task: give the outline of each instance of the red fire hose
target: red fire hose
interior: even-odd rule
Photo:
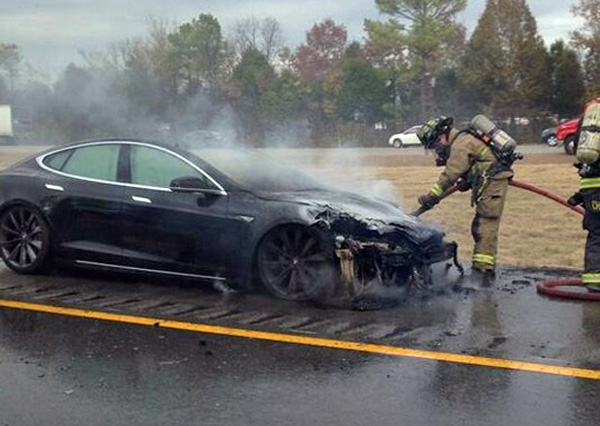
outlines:
[[[573,289],[573,287],[582,287],[583,284],[580,278],[563,279],[551,280],[542,282],[537,285],[537,291],[543,294],[562,298],[583,300],[592,301],[600,301],[600,292],[586,292]],[[551,192],[525,182],[514,180],[510,180],[509,185],[538,194],[557,202],[581,215],[585,214],[585,210],[580,206],[570,206],[565,199]],[[442,199],[452,194],[458,190],[457,186],[455,185],[444,192],[441,196]],[[418,216],[429,209],[422,207],[412,214]],[[565,287],[570,287],[570,289],[565,289]]]

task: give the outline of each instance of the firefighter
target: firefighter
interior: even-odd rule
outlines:
[[[431,119],[416,133],[425,148],[436,152],[436,165],[445,167],[437,181],[426,194],[419,196],[418,201],[423,208],[430,209],[438,203],[443,192],[456,184],[462,192],[471,189],[471,206],[477,206],[471,229],[474,242],[474,248],[472,258],[472,277],[484,287],[492,285],[495,279],[495,273],[498,233],[505,202],[509,180],[514,174],[509,165],[504,168],[488,144],[473,131],[459,131],[452,127],[453,121],[451,117],[441,117]]]
[[[581,178],[579,191],[569,198],[568,203],[573,206],[583,205],[585,209],[583,221],[583,227],[588,233],[585,246],[584,265],[584,271],[581,277],[583,283],[590,291],[600,291],[600,152],[600,96],[585,104],[583,115],[579,123],[577,135],[577,148],[575,165],[579,170],[579,174]]]

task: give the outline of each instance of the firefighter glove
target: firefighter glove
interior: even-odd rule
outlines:
[[[465,192],[471,189],[471,184],[465,179],[459,179],[456,184],[458,191],[463,192]]]
[[[418,199],[419,204],[425,208],[430,209],[440,202],[440,200],[441,200],[439,196],[431,193],[426,193],[428,194],[421,195]]]
[[[571,196],[567,201],[568,204],[573,207],[581,205],[584,203],[584,199],[581,193],[577,192]]]

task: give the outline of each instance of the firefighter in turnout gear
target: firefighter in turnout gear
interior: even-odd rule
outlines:
[[[472,275],[484,286],[492,285],[495,275],[498,233],[505,202],[509,180],[514,175],[509,163],[501,162],[488,143],[474,131],[470,130],[459,131],[452,127],[453,119],[446,117],[432,118],[416,133],[426,149],[434,149],[437,155],[436,164],[445,167],[437,181],[426,194],[419,197],[418,202],[425,208],[431,208],[438,203],[443,192],[456,184],[461,191],[472,190],[471,205],[477,207],[471,229],[474,242],[474,248],[472,258]]]
[[[600,97],[597,97],[586,104],[583,115],[579,123],[578,132],[578,139],[575,165],[579,170],[581,178],[579,191],[569,198],[568,203],[572,205],[583,205],[585,209],[583,221],[583,227],[588,233],[585,246],[584,271],[581,277],[583,283],[590,291],[600,291]]]

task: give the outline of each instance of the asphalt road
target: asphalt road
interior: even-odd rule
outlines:
[[[61,271],[38,277],[19,276],[0,266],[0,425],[204,425],[293,424],[396,425],[401,424],[454,425],[596,425],[600,416],[600,304],[558,300],[537,295],[535,284],[560,273],[503,269],[493,290],[473,288],[467,281],[456,291],[451,288],[459,276],[453,271],[447,283],[437,282],[435,289],[415,291],[408,300],[384,310],[362,312],[274,300],[260,293],[223,293],[207,286],[134,276]],[[270,154],[323,166],[328,164],[390,166],[432,161],[420,148],[394,149],[268,150]],[[560,149],[534,145],[521,147],[527,161],[573,162]],[[0,167],[42,149],[38,147],[1,147]]]
[[[455,291],[440,281],[432,291],[415,291],[411,298],[390,309],[361,312],[274,300],[259,292],[222,294],[211,287],[141,277],[63,271],[40,277],[24,277],[0,268],[0,425],[181,425],[313,424],[378,425],[418,424],[453,425],[595,425],[600,415],[600,307],[592,302],[574,302],[549,299],[535,293],[535,283],[561,274],[503,269],[494,289],[473,289],[467,281]],[[597,379],[578,377],[577,372],[588,372]],[[455,283],[459,276],[453,271],[448,280]],[[528,371],[527,367],[540,367],[536,372]],[[372,352],[363,352],[367,343]]]

